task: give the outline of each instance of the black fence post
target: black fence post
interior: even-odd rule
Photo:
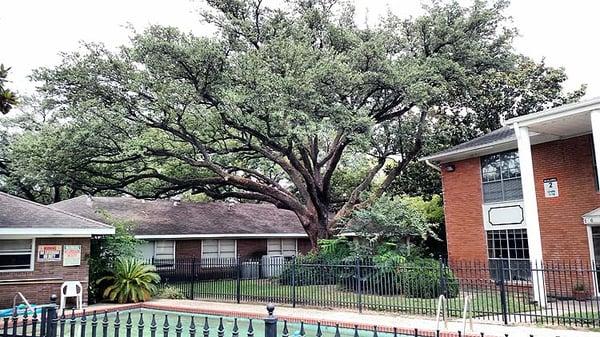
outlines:
[[[268,316],[264,319],[265,327],[265,337],[277,337],[277,319],[273,314],[275,307],[273,303],[268,303],[267,306]]]
[[[196,257],[192,258],[191,274],[190,285],[190,299],[193,300],[194,298],[195,289],[196,275]]]
[[[241,256],[237,256],[237,271],[236,290],[236,300],[238,304],[241,302],[241,288],[242,268],[242,263]]]
[[[57,295],[51,295],[50,302],[47,308],[45,315],[45,322],[43,322],[42,327],[44,331],[44,337],[57,337],[57,324],[58,320],[57,309]]]
[[[355,262],[355,270],[356,282],[358,297],[358,307],[359,313],[362,313],[362,306],[363,308],[362,299],[362,287],[361,266],[361,262],[359,257],[356,257]]]
[[[498,282],[500,287],[500,298],[502,314],[503,322],[506,326],[508,323],[508,311],[506,291],[505,284],[504,265],[503,261],[499,261],[499,278]]]
[[[296,260],[296,256],[293,256],[292,261],[292,274],[291,278],[292,288],[292,307],[295,308],[296,306]]]
[[[445,263],[442,256],[440,254],[439,257],[439,269],[440,277],[439,282],[440,290],[440,294],[444,295],[447,299],[448,296],[447,289],[447,282],[445,270]]]

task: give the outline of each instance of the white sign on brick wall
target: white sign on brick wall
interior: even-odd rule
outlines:
[[[548,178],[543,180],[545,197],[547,198],[551,198],[558,197],[559,195],[557,178]]]

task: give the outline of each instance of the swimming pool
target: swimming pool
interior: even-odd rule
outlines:
[[[130,327],[131,336],[151,337],[156,336],[177,336],[178,325],[181,329],[181,337],[189,337],[192,318],[195,326],[195,336],[205,336],[204,328],[207,323],[209,336],[220,336],[219,327],[221,320],[219,316],[175,312],[151,309],[133,309],[119,312],[117,321],[117,313],[113,312],[108,314],[98,313],[96,317],[97,322],[95,335],[93,331],[93,317],[90,313],[86,317],[85,336],[112,337],[123,337],[128,336],[126,327]],[[57,336],[81,336],[82,327],[80,317],[72,321],[67,312],[64,324],[59,323],[57,327]],[[249,331],[250,320],[246,318],[237,318],[238,335],[242,337],[250,336]],[[236,320],[232,317],[222,317],[223,336],[232,336],[234,324]],[[264,321],[260,319],[252,319],[253,335],[257,337],[264,337]],[[301,324],[294,322],[287,323],[289,337],[301,337]],[[317,336],[317,325],[311,324],[304,324],[304,335],[312,337]],[[336,327],[321,325],[321,332],[323,337],[335,337]],[[339,328],[340,337],[356,337],[354,329]],[[373,337],[373,331],[365,330],[357,330],[359,337]],[[284,322],[279,319],[277,328],[278,336],[283,336]],[[377,337],[393,337],[393,333],[377,332]],[[73,335],[71,333],[72,327],[74,328]]]

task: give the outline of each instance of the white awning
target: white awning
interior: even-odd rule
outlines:
[[[583,218],[584,224],[589,225],[600,225],[600,208],[598,208],[594,210],[587,213],[583,215]]]

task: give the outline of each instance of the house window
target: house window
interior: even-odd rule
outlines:
[[[509,152],[499,153],[482,157],[481,162],[482,184],[484,203],[502,202],[522,199],[522,192],[521,177],[518,154],[515,150]]]
[[[15,240],[0,240],[0,271],[20,271],[18,270],[28,271],[33,270],[33,255],[34,239],[17,239]]]
[[[167,263],[174,263],[175,259],[175,240],[163,240],[159,241],[154,241],[154,259],[162,264]]]
[[[201,251],[202,258],[236,258],[236,240],[203,240],[202,243],[202,253]]]
[[[504,272],[504,280],[529,280],[531,275],[528,242],[526,229],[511,229],[507,230],[497,230],[487,231],[487,240],[489,264],[493,279],[500,279],[502,269]]]
[[[290,257],[296,255],[297,251],[297,239],[269,239],[267,242],[267,255],[274,255]]]

